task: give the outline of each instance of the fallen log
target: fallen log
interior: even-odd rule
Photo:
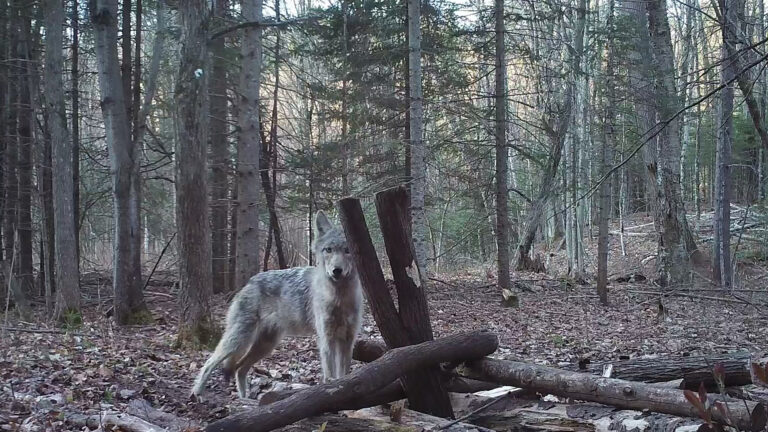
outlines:
[[[471,378],[524,388],[544,393],[585,401],[596,402],[625,409],[642,410],[696,418],[700,417],[698,410],[686,398],[683,391],[659,386],[611,378],[607,378],[518,362],[485,358],[481,360],[471,361],[460,366],[460,374]],[[727,416],[717,409],[710,410],[713,420],[721,424],[732,425],[743,431],[754,431],[763,430],[766,425],[766,410],[764,405],[745,401],[734,403],[732,399],[727,404]],[[717,400],[723,400],[721,395],[709,395],[708,407],[713,406]]]
[[[106,430],[111,430],[115,427],[122,431],[129,432],[167,432],[167,429],[148,422],[138,417],[128,414],[109,411],[105,411],[99,414],[89,415],[72,415],[67,418],[68,423],[82,427],[86,427],[91,430],[97,429]]]
[[[150,403],[143,399],[135,399],[130,401],[127,410],[127,414],[131,415],[163,428],[167,432],[184,432],[200,429],[200,423],[191,419],[181,418],[171,413],[165,412],[153,407]]]
[[[403,409],[401,418],[395,423],[386,412],[370,410],[364,410],[348,413],[348,416],[343,417],[339,415],[326,415],[309,418],[288,426],[276,430],[276,432],[301,432],[321,430],[325,424],[324,430],[335,432],[358,432],[362,431],[385,432],[420,432],[444,430],[450,432],[494,432],[488,429],[474,425],[463,423],[456,424],[447,429],[440,429],[442,418],[433,417],[410,410]]]
[[[349,374],[334,381],[308,388],[288,398],[266,406],[234,415],[210,424],[205,430],[209,432],[219,431],[244,432],[270,431],[305,418],[331,411],[344,410],[354,401],[376,392],[404,374],[443,362],[456,362],[480,358],[495,351],[498,345],[498,338],[488,330],[458,334],[420,344],[393,349],[376,361],[365,365]]]
[[[399,379],[375,392],[353,401],[346,409],[351,410],[355,410],[385,404],[406,398],[406,394],[403,386]],[[442,376],[446,390],[452,393],[472,393],[497,388],[498,384],[462,378],[454,374],[443,373]],[[287,398],[304,389],[284,389],[286,390],[271,391],[264,394],[259,400],[259,405],[264,406]]]
[[[739,351],[734,353],[712,355],[669,358],[642,358],[612,362],[613,370],[612,377],[626,380],[655,383],[683,379],[681,388],[697,390],[702,382],[708,390],[718,390],[712,370],[717,363],[722,364],[724,371],[724,383],[726,387],[752,384],[751,374],[749,369],[751,354],[747,351]],[[588,365],[579,371],[587,371],[593,374],[601,375],[604,364]],[[372,346],[365,349],[372,350]]]

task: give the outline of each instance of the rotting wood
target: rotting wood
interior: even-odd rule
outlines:
[[[596,402],[626,409],[642,410],[688,417],[698,418],[699,414],[696,408],[686,399],[683,391],[647,384],[617,379],[600,377],[547,367],[512,361],[500,360],[486,358],[466,363],[459,369],[462,376],[514,386],[578,400]],[[745,401],[734,403],[732,398],[728,403],[729,419],[716,409],[711,410],[713,420],[722,424],[731,424],[743,431],[754,431],[763,430],[766,425],[766,410],[764,405]],[[709,407],[722,397],[709,395]]]
[[[427,366],[444,362],[458,362],[482,357],[495,351],[498,345],[497,337],[487,330],[458,334],[412,346],[396,348],[388,352],[377,361],[364,365],[355,371],[334,381],[308,388],[290,397],[267,406],[234,415],[210,424],[205,430],[209,432],[219,431],[244,432],[269,431],[305,418],[331,411],[345,409],[350,403],[367,395],[374,393],[404,374],[422,369]]]

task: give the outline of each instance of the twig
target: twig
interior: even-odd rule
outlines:
[[[244,22],[225,28],[214,33],[209,38],[210,41],[241,29],[252,28],[281,27],[287,26],[293,24],[306,22],[311,23],[321,18],[317,16],[309,16],[307,17],[300,17],[295,19],[279,21],[270,20],[262,21],[252,21]]]
[[[142,291],[146,290],[147,287],[159,264],[166,251],[171,243],[174,239],[177,233],[175,231],[164,247],[161,252],[145,282],[144,287],[143,285]]]
[[[475,415],[480,412],[488,408],[503,399],[509,396],[514,392],[509,391],[501,395],[482,405],[476,409],[461,417],[449,422],[442,426],[441,426],[436,430],[444,430]]]

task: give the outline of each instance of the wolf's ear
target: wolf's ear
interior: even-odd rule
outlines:
[[[317,211],[315,219],[315,225],[318,238],[323,235],[332,229],[332,226],[329,220],[323,211]]]

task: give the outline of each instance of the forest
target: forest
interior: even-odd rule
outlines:
[[[552,431],[768,431],[768,106],[768,16],[762,0],[0,0],[0,430],[5,431]]]

